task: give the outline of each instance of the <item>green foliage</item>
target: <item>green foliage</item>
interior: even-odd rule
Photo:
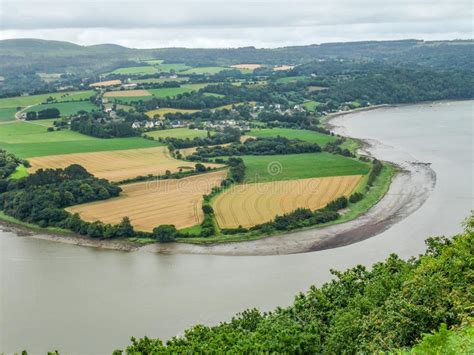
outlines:
[[[471,322],[469,326],[464,326],[460,329],[452,329],[448,330],[446,324],[442,323],[437,332],[424,334],[421,342],[412,348],[408,353],[416,355],[433,355],[440,354],[447,355],[470,354],[474,353],[474,327]]]
[[[15,172],[17,168],[23,164],[27,164],[27,162],[17,157],[13,154],[1,149],[0,150],[0,179],[5,179],[11,176]],[[0,189],[0,193],[2,192]]]
[[[70,127],[72,131],[76,131],[83,134],[99,138],[110,138],[131,137],[136,136],[140,133],[133,129],[131,123],[124,119],[119,120],[117,119],[112,120],[107,118],[102,113],[87,113],[82,111],[80,114],[72,118]],[[120,111],[125,115],[131,115],[124,111]],[[142,119],[147,120],[146,115]]]
[[[280,136],[275,137],[268,137],[264,138],[248,139],[244,143],[237,142],[224,146],[202,147],[198,148],[195,153],[194,153],[187,158],[190,160],[200,160],[214,157],[223,156],[259,155],[299,154],[321,152],[321,149],[319,145],[315,143],[309,143],[296,139],[290,139]]]
[[[46,119],[59,118],[60,116],[60,112],[57,108],[53,107],[49,108],[47,108],[37,111],[39,112],[33,111],[28,111],[26,114],[26,120],[37,120]]]
[[[392,352],[398,349],[411,347],[421,341],[411,352],[415,354],[441,354],[473,353],[473,334],[472,325],[453,332],[446,329],[473,322],[469,316],[474,302],[473,282],[474,234],[472,227],[474,221],[472,217],[464,233],[449,240],[445,238],[432,238],[427,241],[428,249],[424,255],[406,261],[393,254],[385,261],[374,264],[370,269],[360,265],[343,272],[332,271],[335,279],[319,288],[313,287],[305,294],[299,294],[292,305],[286,308],[279,308],[269,313],[262,313],[254,309],[239,314],[230,321],[211,327],[197,325],[185,331],[183,336],[171,338],[165,345],[160,341],[147,338],[132,340],[132,344],[125,349],[126,354],[185,353],[313,353],[335,354]],[[423,335],[437,330],[441,330],[431,335]]]
[[[177,235],[177,231],[174,225],[161,225],[153,229],[153,236],[159,241],[165,243],[174,241]]]
[[[6,189],[0,190],[0,208],[4,213],[24,222],[35,223],[42,227],[55,226],[62,226],[61,223],[67,219],[69,215],[63,208],[73,205],[118,196],[121,190],[118,186],[109,184],[107,180],[98,179],[89,174],[81,165],[71,165],[64,169],[42,169],[20,180],[10,180]],[[91,227],[89,235],[96,237],[98,225],[96,224]]]

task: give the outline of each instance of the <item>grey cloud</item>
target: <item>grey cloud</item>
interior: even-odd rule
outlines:
[[[139,0],[133,1],[111,0],[94,1],[84,0],[67,1],[59,0],[32,1],[21,0],[0,0],[1,38],[33,37],[64,40],[85,44],[102,43],[106,42],[138,47],[188,46],[197,47],[224,47],[248,45],[271,47],[287,45],[370,39],[418,38],[431,39],[472,38],[472,1],[401,0],[397,1],[364,0],[360,1],[336,0],[268,0],[252,1],[248,0],[162,1]]]
[[[182,27],[262,27],[313,26],[367,23],[375,23],[442,20],[448,18],[455,20],[469,17],[472,12],[471,1],[382,1],[377,0],[367,1],[309,1],[305,0],[255,1],[238,0],[224,1],[149,1],[145,0],[131,1],[92,1],[78,0],[71,2],[52,0],[41,1],[9,0],[2,0],[2,29],[90,28],[94,27],[117,28],[159,28]]]

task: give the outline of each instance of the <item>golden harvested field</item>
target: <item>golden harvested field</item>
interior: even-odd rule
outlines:
[[[253,70],[262,67],[262,65],[258,64],[237,64],[235,65],[231,65],[232,68],[240,69],[244,69]]]
[[[98,82],[90,84],[90,87],[105,87],[112,86],[121,85],[121,80],[109,80],[111,81],[106,81]]]
[[[363,175],[354,175],[350,176],[342,176],[304,179],[263,183],[237,185],[217,196],[213,204],[216,218],[220,228],[235,228],[239,226],[249,227],[273,220],[275,216],[291,212],[298,208],[307,208],[314,210],[322,208],[329,202],[341,196],[349,196],[353,191]]]
[[[41,168],[64,168],[72,164],[81,164],[87,171],[100,178],[104,178],[110,181],[116,182],[140,176],[145,176],[149,174],[158,175],[164,175],[167,169],[172,172],[177,172],[180,168],[189,169],[194,168],[195,163],[187,162],[175,159],[170,155],[167,147],[156,147],[152,148],[122,150],[99,152],[57,155],[29,158],[30,165],[29,172],[33,172]],[[215,164],[205,164],[206,166],[215,167],[220,167],[223,165]]]
[[[134,228],[138,230],[151,232],[156,227],[162,224],[173,224],[179,229],[193,226],[202,222],[203,218],[202,207],[203,195],[208,194],[214,186],[219,186],[227,173],[226,169],[181,179],[159,180],[122,185],[123,191],[119,197],[104,201],[99,201],[71,207],[66,210],[72,213],[79,213],[82,218],[87,221],[94,221],[99,220],[105,223],[118,224],[124,216],[129,217]]]
[[[160,109],[153,110],[146,112],[146,115],[151,118],[154,118],[155,115],[159,115],[163,118],[166,113],[179,113],[177,112],[186,113],[193,113],[198,111],[199,110],[190,109],[186,109],[166,108],[158,108]]]
[[[272,69],[275,71],[285,71],[290,70],[294,68],[294,66],[288,65],[279,65],[281,66],[276,66]]]
[[[146,90],[120,90],[118,91],[110,91],[105,93],[103,97],[134,97],[147,96],[151,96],[151,93]]]

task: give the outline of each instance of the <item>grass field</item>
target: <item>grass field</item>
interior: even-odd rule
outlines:
[[[202,95],[212,97],[222,98],[226,96],[225,95],[214,93],[208,93],[206,92]]]
[[[11,107],[7,108],[0,108],[0,122],[4,122],[11,121],[15,120],[15,116],[16,112],[17,112],[16,107]]]
[[[28,176],[28,173],[27,168],[23,165],[19,165],[16,169],[13,174],[10,175],[10,179],[14,180],[22,178]]]
[[[178,229],[192,227],[202,222],[203,216],[201,207],[204,195],[209,193],[214,186],[218,186],[227,174],[226,169],[176,180],[162,180],[122,185],[123,192],[120,197],[104,201],[100,201],[68,208],[67,210],[73,213],[79,213],[84,220],[91,221],[99,220],[105,223],[119,224],[124,216],[129,217],[133,226],[138,230],[151,232],[153,228],[163,224],[174,224]]]
[[[51,132],[47,132],[47,128],[50,124],[50,120],[43,120],[32,122],[14,122],[0,125],[0,147],[9,151],[23,158],[62,154],[117,150],[155,147],[161,145],[159,142],[148,140],[138,137],[107,139],[101,139],[88,136],[68,130],[64,130]]]
[[[61,117],[64,117],[72,115],[82,110],[89,112],[94,110],[98,110],[100,108],[89,101],[78,101],[76,102],[62,102],[46,104],[42,104],[33,106],[26,110],[27,112],[34,111],[38,111],[50,108],[57,108],[60,112]]]
[[[275,128],[270,129],[253,129],[247,133],[249,136],[260,137],[273,137],[280,136],[285,137],[291,139],[298,139],[312,143],[316,143],[322,147],[324,147],[328,142],[332,142],[336,140],[336,137],[328,135],[313,131],[297,129]]]
[[[58,155],[43,157],[37,157],[28,159],[31,166],[28,171],[33,172],[41,168],[64,168],[72,164],[78,164],[84,167],[88,171],[98,177],[107,179],[111,181],[117,182],[139,176],[156,175],[164,175],[166,171],[174,172],[178,172],[180,168],[194,168],[195,163],[187,162],[175,159],[170,154],[167,147],[154,147],[156,148],[120,150],[97,152]],[[218,164],[204,164],[213,167],[222,167]]]
[[[142,79],[132,80],[133,83],[141,84],[144,83],[155,83],[174,82],[183,82],[188,80],[188,78],[186,77],[179,77],[177,78],[156,78]]]
[[[176,113],[180,112],[185,113],[193,113],[198,111],[199,110],[185,109],[165,108],[161,108],[159,109],[148,111],[147,110],[146,115],[151,118],[154,118],[155,115],[159,115],[163,118],[166,113]]]
[[[180,94],[193,91],[196,91],[205,87],[209,85],[208,83],[203,83],[201,84],[186,84],[179,86],[181,87],[173,88],[168,88],[150,89],[148,90],[153,96],[161,98],[168,97],[172,97],[177,95]]]
[[[279,155],[271,156],[244,156],[242,157],[246,166],[246,174],[245,181],[248,183],[302,179],[320,177],[351,175],[366,175],[369,171],[369,165],[358,160],[328,153],[307,153],[305,154]]]
[[[182,63],[173,63],[169,64],[161,64],[158,66],[156,66],[159,72],[169,72],[173,71],[178,73],[179,71],[179,74],[183,74],[182,72],[192,68],[192,67],[189,66]]]
[[[144,101],[152,99],[154,97],[162,98],[169,97],[173,97],[177,95],[189,92],[196,91],[209,85],[210,84],[206,83],[201,84],[185,84],[179,87],[173,88],[163,88],[143,90],[136,90],[134,91],[146,93],[148,95],[134,95],[132,91],[124,91],[112,92],[115,93],[124,93],[119,96],[107,95],[107,98],[112,101],[129,102],[142,100]],[[131,95],[127,95],[127,93],[132,93]]]
[[[321,105],[321,103],[316,101],[306,101],[308,102],[304,102],[303,105],[305,107],[310,111],[314,112],[319,105]]]
[[[134,67],[129,67],[119,68],[111,72],[110,74],[127,75],[137,75],[150,74],[154,74],[160,72],[153,66],[136,66]]]
[[[278,83],[284,84],[289,83],[306,80],[308,78],[305,76],[301,75],[299,76],[292,76],[280,78],[275,81]]]
[[[144,62],[150,65],[158,65],[163,63],[163,60],[155,59],[151,59],[153,60],[147,60]]]
[[[211,67],[199,67],[191,68],[181,72],[180,74],[186,75],[195,74],[210,74],[208,75],[216,74],[224,70],[228,70],[230,68],[214,66],[209,66]]]
[[[362,175],[354,175],[350,176],[343,176],[303,179],[297,180],[237,185],[217,196],[214,201],[213,206],[218,224],[221,228],[235,228],[239,226],[248,227],[274,220],[275,216],[291,212],[298,208],[307,208],[311,210],[316,210],[322,208],[331,201],[342,196],[349,196],[360,181]]]
[[[153,131],[145,133],[148,135],[155,138],[159,138],[172,137],[183,139],[189,138],[191,139],[197,137],[207,137],[207,131],[203,130],[198,130],[186,128],[176,128],[174,129],[170,129]]]
[[[311,92],[318,91],[320,91],[328,89],[327,87],[317,86],[311,85],[313,86],[308,86],[306,89]]]
[[[87,99],[95,93],[93,90],[89,90],[85,91],[65,92],[26,96],[20,96],[8,98],[4,98],[0,99],[0,108],[15,107],[23,107],[40,104],[46,101],[49,97],[53,97],[59,102],[72,101],[76,100]]]

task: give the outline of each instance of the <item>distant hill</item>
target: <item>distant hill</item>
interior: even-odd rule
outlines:
[[[342,59],[360,62],[376,61],[403,66],[417,66],[441,69],[471,69],[471,61],[474,55],[474,40],[444,41],[401,40],[393,41],[369,41],[286,47],[271,49],[258,49],[254,47],[223,49],[198,49],[176,48],[148,49],[133,49],[111,44],[83,46],[67,42],[32,39],[11,39],[0,41],[0,75],[10,72],[38,71],[73,72],[84,74],[92,74],[114,69],[124,65],[130,65],[131,60],[156,58],[175,63],[179,62],[194,66],[215,65],[225,65],[243,63],[284,64],[306,64],[317,60],[332,59]]]

